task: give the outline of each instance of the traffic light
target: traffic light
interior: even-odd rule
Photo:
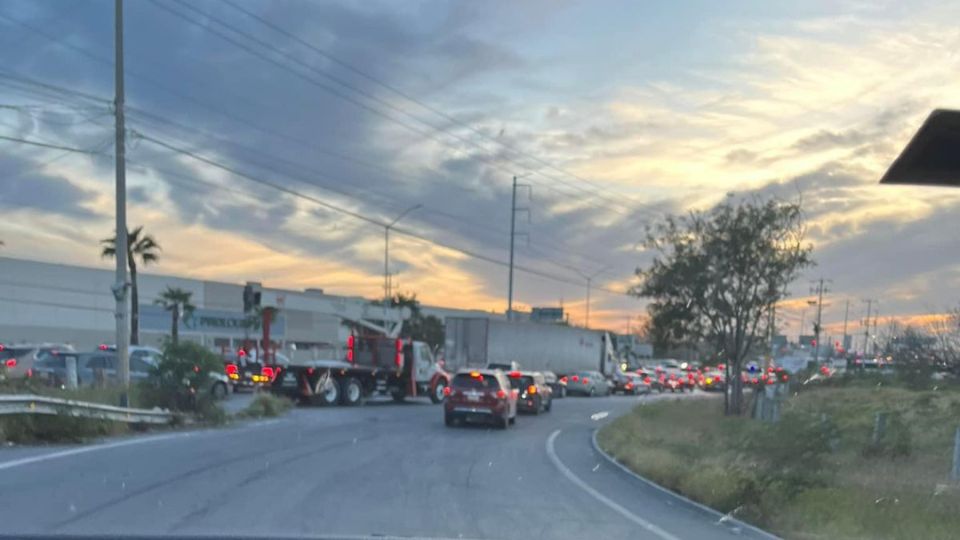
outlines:
[[[249,313],[254,310],[255,307],[260,306],[261,300],[261,292],[254,290],[253,286],[248,284],[244,287],[243,294],[243,309],[244,313]]]

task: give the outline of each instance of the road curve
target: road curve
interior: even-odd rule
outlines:
[[[557,399],[551,413],[522,417],[507,432],[479,427],[445,428],[440,407],[425,403],[374,403],[358,408],[297,409],[284,418],[222,429],[115,440],[96,447],[12,449],[0,450],[0,504],[4,510],[0,534],[30,534],[290,536],[393,536],[439,538],[636,538],[658,540],[749,537],[751,530],[735,531],[717,522],[715,517],[647,486],[606,462],[591,446],[592,431],[645,398],[610,397]]]

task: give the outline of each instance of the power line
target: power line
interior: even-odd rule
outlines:
[[[191,24],[199,27],[242,49],[250,54],[279,68],[289,72],[327,92],[372,113],[404,127],[409,130],[442,144],[456,151],[463,151],[447,141],[354,98],[287,65],[283,64],[245,44],[207,25],[202,24],[156,0],[150,0],[153,5]],[[474,141],[440,129],[391,104],[295,58],[274,46],[244,32],[203,11],[175,0],[180,5],[203,16],[288,60],[337,83],[402,114],[434,130],[445,133],[484,152],[490,151]],[[530,171],[583,192],[588,195],[599,196],[602,195],[564,180],[533,169],[512,159],[506,158],[512,163]],[[477,154],[474,158],[507,175],[513,174],[487,156]],[[566,197],[572,195],[559,190],[547,183],[537,183]],[[622,215],[628,214],[609,206],[602,207]],[[615,198],[601,197],[608,200],[608,203],[623,204]],[[624,206],[631,211],[636,209]]]
[[[69,147],[32,140],[25,139],[0,135],[0,139],[8,141],[40,147],[59,150],[94,155],[99,155],[95,151],[78,148]]]
[[[602,190],[602,187],[587,179],[553,165],[533,155],[513,147],[495,138],[416,98],[394,86],[374,76],[359,69],[289,31],[252,12],[241,7],[231,0],[223,0],[226,4],[275,31],[301,44],[333,62],[356,74],[385,88],[411,102],[439,116],[449,122],[461,126],[482,137],[518,154],[533,160],[545,166]],[[616,195],[626,197],[622,193]]]
[[[222,138],[200,129],[189,127],[171,120],[135,107],[127,107],[127,111],[160,124],[173,127],[187,133],[196,134],[221,144],[229,145],[240,149],[243,155],[258,154],[270,160],[287,164],[294,167],[301,168],[316,176],[328,177],[328,175],[310,167],[268,154],[253,148]],[[243,122],[251,127],[268,134],[284,139],[315,152],[326,153],[355,163],[380,169],[394,177],[398,176],[388,169],[339,153],[312,146],[301,139],[263,128],[248,122]],[[68,95],[76,95],[98,102],[109,103],[108,101],[97,96],[74,91],[55,85],[15,75],[0,73],[0,78],[5,77],[21,81],[25,84]],[[496,229],[488,224],[475,221],[430,207],[424,207],[425,211],[459,223],[471,224],[479,230],[487,230]],[[554,249],[573,255],[586,261],[595,261],[596,257],[576,253],[576,249],[562,242],[555,244],[546,242],[554,245]],[[303,182],[339,194],[350,197],[348,193],[301,178],[297,179]],[[367,196],[371,196],[390,203],[385,196],[370,190],[360,190]],[[153,167],[167,175],[176,175],[176,173]],[[502,229],[497,231],[504,235],[509,234]],[[254,164],[258,167],[266,168],[259,164]],[[567,268],[566,264],[557,265]],[[557,247],[563,243],[564,247]],[[238,121],[243,119],[236,117]]]
[[[295,197],[309,201],[339,213],[381,228],[386,227],[388,223],[356,212],[322,200],[318,198],[264,179],[251,175],[237,169],[190,151],[146,135],[137,133],[137,137],[179,154],[187,156],[245,179],[274,189]],[[409,230],[394,226],[392,230],[400,234],[416,239],[478,259],[503,266],[508,266],[508,263],[480,253],[427,237]],[[515,265],[515,268],[524,272],[567,284],[582,285],[580,282],[527,267]],[[623,295],[625,292],[602,289],[613,294]]]

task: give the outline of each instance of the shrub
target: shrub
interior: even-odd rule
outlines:
[[[276,417],[290,409],[294,405],[292,401],[286,398],[267,393],[260,393],[247,408],[240,413],[241,417],[253,418]]]
[[[209,373],[222,370],[222,362],[217,355],[198,344],[190,342],[182,342],[177,344],[167,343],[164,347],[163,355],[158,365],[152,369],[148,377],[141,385],[142,400],[149,408],[154,406],[184,412],[215,414],[211,412],[213,407],[219,408],[210,398],[205,390],[209,385]]]

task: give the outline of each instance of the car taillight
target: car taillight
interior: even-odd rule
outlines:
[[[506,392],[503,390],[501,389],[496,392],[496,396],[498,399],[502,399],[506,398]]]
[[[275,373],[273,368],[269,366],[266,366],[262,368],[261,374],[268,379],[272,379],[273,378]]]
[[[570,379],[574,382],[578,382],[579,380],[579,376],[575,375]]]
[[[445,396],[449,396],[451,393],[451,389],[449,386],[445,386],[443,390],[443,395]]]
[[[16,366],[18,361],[14,358],[10,358],[5,361],[5,363],[6,367],[11,368]]]
[[[537,389],[535,385],[530,385],[527,390],[527,393],[531,395],[535,394],[537,393]]]
[[[589,378],[585,377],[582,379],[582,383],[584,384],[588,384],[589,382]]]
[[[651,378],[648,376],[643,379],[645,384],[650,384],[651,382]]]
[[[518,371],[512,371],[507,375],[511,378],[519,378],[521,375],[522,374]]]
[[[395,364],[398,368],[403,366],[403,343],[401,339],[397,339],[395,343],[396,348],[395,357]]]
[[[758,384],[758,382],[759,382],[757,378],[752,378],[751,383],[754,384]]]
[[[560,378],[560,382],[563,384],[567,384],[568,382],[568,378],[565,376]]]
[[[629,390],[633,388],[633,384],[631,383],[627,383],[625,386],[626,389]]]
[[[355,336],[351,335],[347,339],[347,343],[346,360],[351,363],[354,362],[355,340]]]
[[[227,364],[225,367],[225,371],[228,375],[235,374],[238,372],[238,366],[235,364]]]

